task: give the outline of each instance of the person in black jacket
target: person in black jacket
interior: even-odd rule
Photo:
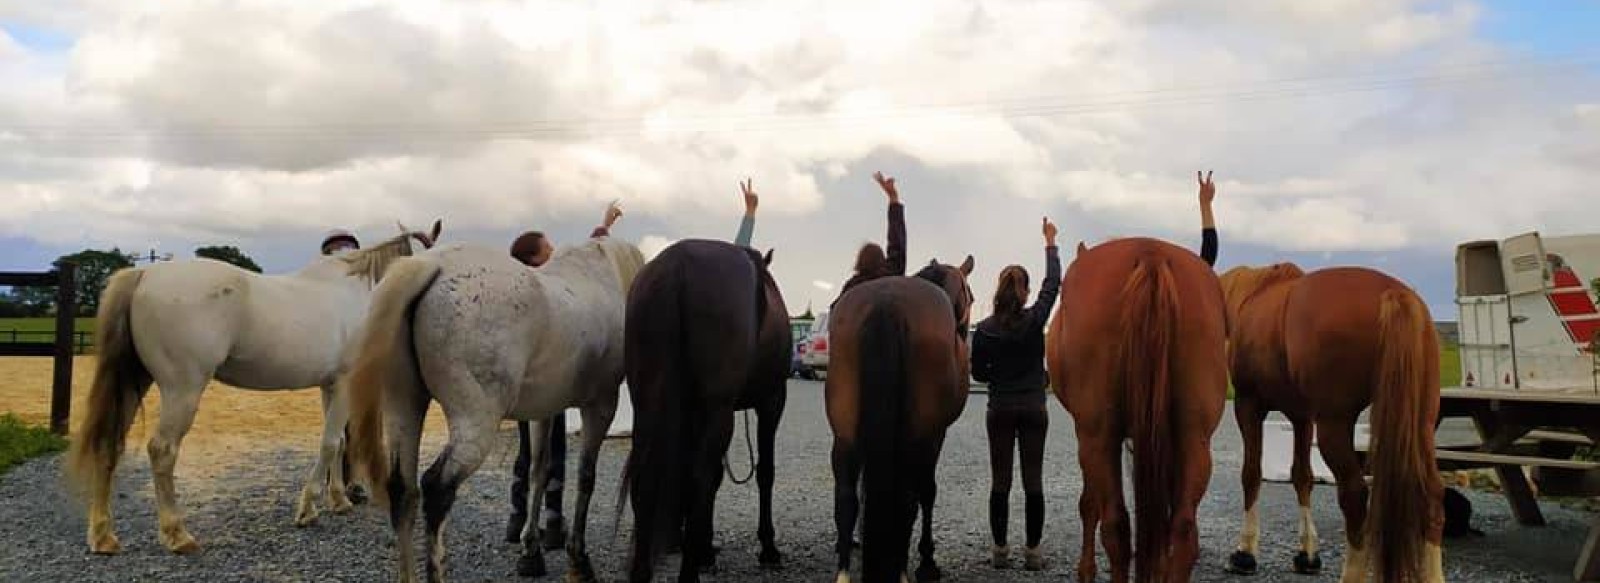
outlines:
[[[986,423],[990,443],[992,482],[990,501],[990,522],[994,543],[991,560],[995,568],[1006,568],[1010,562],[1007,544],[1008,500],[1011,486],[1013,449],[1020,442],[1026,521],[1025,569],[1040,570],[1045,566],[1039,546],[1044,516],[1044,503],[1041,474],[1044,444],[1049,419],[1046,411],[1047,379],[1044,367],[1044,328],[1058,295],[1062,274],[1056,238],[1058,228],[1046,218],[1041,228],[1045,239],[1046,273],[1034,305],[1024,307],[1029,293],[1029,274],[1020,264],[1002,269],[993,302],[993,315],[978,324],[972,347],[971,368],[974,379],[988,384],[989,401]]]

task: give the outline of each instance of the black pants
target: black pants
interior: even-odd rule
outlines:
[[[564,488],[567,442],[565,416],[564,411],[553,416],[547,424],[549,430],[546,439],[551,454],[548,460],[547,471],[550,478],[544,500],[544,510],[558,517],[562,515],[562,495]],[[529,471],[534,452],[530,451],[531,431],[529,422],[518,422],[519,441],[518,454],[514,463],[511,491],[512,517],[525,516],[529,487]]]
[[[1026,497],[1026,534],[1028,547],[1036,547],[1040,542],[1044,513],[1041,471],[1045,438],[1048,426],[1048,414],[1042,405],[991,407],[987,414],[986,425],[990,443],[992,482],[990,503],[990,521],[995,545],[1003,546],[1007,545],[1008,502],[1012,481],[1012,463],[1014,450],[1020,449],[1023,486]]]

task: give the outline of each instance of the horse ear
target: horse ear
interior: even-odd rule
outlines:
[[[961,265],[960,269],[964,276],[969,276],[972,272],[974,268],[974,258],[969,254]]]
[[[769,249],[764,256],[763,261],[766,266],[770,267],[773,259],[774,251],[773,249]]]
[[[1087,247],[1084,242],[1080,240],[1078,243],[1077,248],[1076,254],[1079,255],[1083,254],[1087,249]]]
[[[429,236],[430,240],[437,242],[439,236],[442,228],[442,219],[437,219],[433,225]]]

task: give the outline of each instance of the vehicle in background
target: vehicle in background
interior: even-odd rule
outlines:
[[[828,324],[830,313],[824,312],[813,321],[803,341],[804,345],[800,357],[801,364],[804,368],[801,373],[803,378],[816,379],[825,377],[828,366],[829,357]]]

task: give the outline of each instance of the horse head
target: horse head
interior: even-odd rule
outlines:
[[[943,290],[949,298],[952,304],[957,323],[957,334],[964,341],[967,337],[970,328],[971,308],[975,300],[967,281],[974,267],[974,258],[969,254],[960,266],[955,266],[939,263],[937,259],[930,260],[929,264],[917,273],[916,277],[926,280]]]
[[[1244,304],[1251,298],[1261,291],[1276,284],[1297,279],[1304,275],[1303,270],[1293,263],[1285,262],[1263,267],[1253,267],[1241,266],[1233,268],[1221,275],[1219,279],[1224,295],[1230,320],[1235,321]]]

